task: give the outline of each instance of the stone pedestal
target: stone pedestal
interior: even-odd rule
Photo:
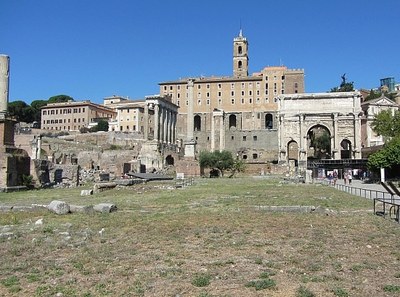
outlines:
[[[185,158],[193,158],[195,157],[196,147],[196,142],[195,140],[191,140],[184,143],[185,149]]]

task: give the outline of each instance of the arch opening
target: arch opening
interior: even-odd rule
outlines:
[[[165,160],[166,161],[166,165],[172,165],[173,167],[174,163],[174,158],[170,155],[168,155]]]
[[[331,136],[330,132],[328,128],[322,125],[317,125],[312,127],[311,127],[307,133],[307,155],[309,159],[331,159]]]
[[[237,124],[236,115],[231,114],[229,117],[229,128],[233,128],[234,126],[236,129]]]
[[[350,141],[346,139],[345,139],[343,140],[342,140],[340,145],[341,149],[340,153],[341,159],[351,159],[351,154],[352,146]]]
[[[201,119],[200,115],[195,115],[194,118],[194,131],[201,131]]]

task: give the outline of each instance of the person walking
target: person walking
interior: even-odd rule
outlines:
[[[344,180],[345,186],[347,184],[348,180],[348,173],[349,172],[345,171],[344,176]]]
[[[350,170],[349,169],[348,176],[349,186],[352,182],[352,171]]]
[[[338,174],[336,170],[334,170],[333,175],[333,186],[336,186],[336,183],[338,178]]]

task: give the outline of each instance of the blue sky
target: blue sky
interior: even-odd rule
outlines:
[[[159,93],[158,83],[190,76],[232,75],[232,39],[239,34],[240,24],[249,42],[249,73],[256,72],[267,66],[285,65],[289,68],[301,68],[305,70],[305,92],[324,92],[339,85],[343,74],[359,88],[369,89],[379,86],[379,78],[395,77],[396,83],[400,81],[399,37],[400,19],[400,0],[367,1],[363,0],[284,0],[280,1],[262,0],[204,0],[200,1],[162,0],[135,1],[131,0],[0,0],[0,54],[8,54],[11,59],[10,101],[23,100],[29,104],[32,100],[47,99],[53,95],[66,94],[77,100],[89,99],[100,104],[104,97],[114,95],[128,96],[133,99]]]

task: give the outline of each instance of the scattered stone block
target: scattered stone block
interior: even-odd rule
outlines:
[[[93,195],[93,189],[89,189],[91,190],[81,190],[81,194],[79,195],[84,196],[88,196]]]
[[[93,208],[95,211],[103,213],[109,213],[117,210],[117,206],[111,203],[102,203],[95,205]]]
[[[70,212],[73,213],[87,213],[85,214],[93,213],[94,211],[93,206],[91,205],[86,206],[70,205]]]
[[[31,206],[13,206],[12,209],[12,211],[23,211],[21,212],[28,211],[32,211],[33,209],[33,207]]]
[[[66,203],[62,201],[53,200],[48,206],[48,209],[53,212],[57,214],[62,215],[66,214],[70,212],[70,206]]]
[[[8,212],[12,210],[12,206],[10,206],[0,205],[0,212]]]
[[[94,186],[94,193],[98,193],[103,191],[106,190],[114,188],[118,185],[117,184],[113,182],[108,182],[106,183],[96,183]]]
[[[43,225],[43,218],[39,219],[35,222],[35,225],[39,226],[37,225]]]

